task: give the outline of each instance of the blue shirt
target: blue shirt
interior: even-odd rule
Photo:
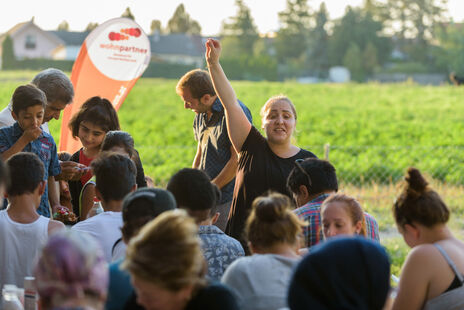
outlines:
[[[210,109],[212,113],[209,119],[206,112],[197,114],[194,120],[193,127],[195,139],[201,144],[201,156],[199,168],[204,171],[212,180],[219,174],[230,159],[231,155],[230,151],[231,145],[228,134],[226,120],[223,106],[217,97]],[[221,204],[231,201],[233,194],[235,179],[234,179],[221,189]],[[238,102],[251,124],[252,118],[250,111],[239,99]]]
[[[133,288],[130,281],[130,276],[128,272],[120,269],[123,259],[114,262],[109,265],[109,277],[108,296],[106,301],[105,310],[115,310],[124,309],[126,304],[131,297],[134,292]]]
[[[44,181],[47,181],[49,176],[55,176],[61,173],[61,169],[59,164],[56,145],[51,135],[43,131],[42,134],[35,140],[26,145],[22,152],[31,152],[37,155],[44,164]],[[18,122],[15,122],[12,126],[0,128],[0,154],[11,148],[19,139],[22,135],[24,131],[19,126]],[[48,184],[47,184],[44,193],[41,198],[40,204],[38,209],[38,213],[46,217],[50,217],[50,211],[48,201]]]
[[[215,281],[220,281],[221,278],[227,267],[236,259],[245,255],[243,248],[240,243],[240,242],[235,239],[228,236],[217,227],[213,225],[201,225],[199,228],[199,236],[202,241],[202,248],[204,256],[208,264],[208,279]]]

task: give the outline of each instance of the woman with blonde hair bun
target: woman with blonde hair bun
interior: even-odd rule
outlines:
[[[286,295],[290,278],[293,268],[301,258],[297,253],[302,243],[302,227],[307,224],[302,221],[291,211],[292,203],[287,196],[277,193],[272,193],[267,196],[261,196],[254,200],[251,213],[247,220],[245,230],[252,256],[240,258],[233,262],[223,275],[221,282],[232,288],[239,298],[240,309],[278,309],[286,307]]]
[[[131,275],[133,285],[137,294],[137,302],[148,310],[161,309],[165,310],[218,309],[238,309],[235,299],[229,290],[221,284],[208,284],[205,278],[206,272],[206,264],[201,249],[198,228],[193,219],[189,217],[185,211],[181,210],[165,211],[155,219],[144,226],[136,237],[132,238],[128,246],[125,260],[122,265]]]

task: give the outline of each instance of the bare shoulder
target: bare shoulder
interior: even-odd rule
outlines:
[[[62,222],[54,220],[50,220],[48,226],[48,233],[50,234],[54,232],[55,231],[65,229],[65,225]]]

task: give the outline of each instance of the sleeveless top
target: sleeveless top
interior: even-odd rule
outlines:
[[[451,310],[464,309],[464,277],[459,271],[454,263],[448,255],[444,250],[438,243],[433,245],[438,249],[449,265],[455,274],[459,282],[459,286],[456,288],[449,290],[449,289],[442,294],[434,298],[427,301],[423,309],[426,310],[435,310],[444,309]]]
[[[19,287],[24,287],[24,276],[32,276],[34,260],[42,248],[46,243],[48,239],[48,226],[50,219],[40,216],[36,221],[27,224],[17,223],[10,218],[6,209],[0,212],[0,267],[0,288],[5,284],[14,284]]]

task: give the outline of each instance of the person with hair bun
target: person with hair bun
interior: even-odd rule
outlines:
[[[446,225],[450,215],[450,211],[438,193],[431,188],[418,169],[414,168],[409,168],[406,175],[404,188],[393,206],[393,214],[399,230],[408,246],[412,248],[403,265],[398,289],[398,293],[393,305],[393,310],[404,309],[412,310],[417,309],[464,309],[464,243],[456,239]]]
[[[161,309],[166,310],[192,310],[196,309],[225,310],[233,310],[238,309],[237,302],[228,288],[218,283],[208,283],[205,277],[206,273],[206,264],[202,252],[198,232],[198,228],[193,219],[188,216],[185,210],[166,211],[144,226],[136,236],[132,238],[128,246],[125,259],[121,267],[129,272],[137,295],[137,302],[147,310]]]
[[[366,225],[365,216],[362,208],[358,201],[354,198],[344,194],[333,194],[324,201],[321,207],[321,218],[323,229],[323,234],[325,239],[340,235],[360,235],[366,238]]]
[[[269,195],[256,198],[253,203],[251,213],[247,220],[245,230],[248,240],[248,244],[253,256],[240,258],[233,262],[226,271],[221,280],[225,284],[234,290],[239,299],[240,309],[279,309],[287,306],[286,297],[288,286],[293,268],[301,259],[297,252],[302,242],[302,226],[307,224],[301,220],[291,210],[292,203],[288,197],[279,193],[270,193]]]

